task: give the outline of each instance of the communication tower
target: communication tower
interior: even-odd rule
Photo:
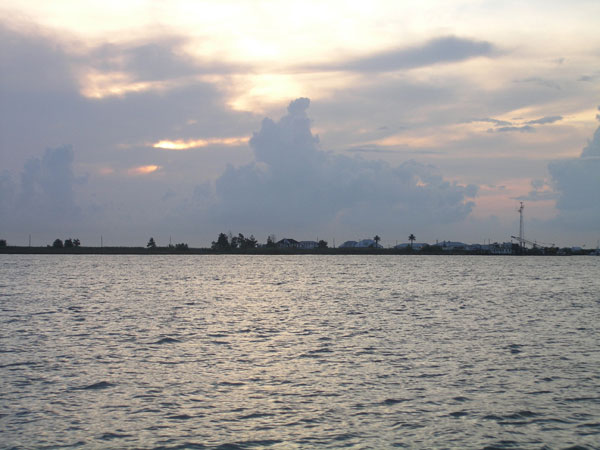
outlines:
[[[524,218],[523,220],[524,203],[520,201],[520,206],[518,210],[520,214],[520,218],[519,237],[519,244],[523,249],[524,245]]]

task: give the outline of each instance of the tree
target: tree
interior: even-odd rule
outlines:
[[[177,243],[174,248],[177,250],[183,251],[184,250],[188,250],[188,244],[186,243]]]
[[[373,239],[375,242],[375,248],[378,248],[379,246],[379,242],[381,239],[377,234]]]
[[[328,248],[328,244],[327,241],[323,240],[319,240],[318,243],[318,248],[320,249],[324,249]]]
[[[247,248],[256,248],[258,243],[254,236],[252,234],[250,237],[245,240],[246,249]]]
[[[230,248],[233,249],[239,248],[243,248],[245,238],[243,234],[239,233],[240,234],[236,237],[231,237],[230,240]]]
[[[80,247],[81,244],[79,239],[77,238],[73,240],[73,243],[74,247]]]
[[[257,242],[253,235],[252,234],[249,238],[245,238],[240,232],[239,237],[239,245],[241,249],[248,249],[255,248],[257,244]]]
[[[66,239],[64,242],[64,247],[67,248],[72,248],[74,246],[73,241],[72,239]]]
[[[7,241],[4,239],[0,239],[0,247],[7,247]]]
[[[217,241],[215,243],[213,240],[211,247],[214,250],[219,251],[223,251],[228,250],[231,248],[228,237],[225,233],[220,233]]]
[[[266,247],[268,248],[272,248],[276,247],[276,242],[275,235],[269,235],[267,239]]]
[[[415,235],[411,233],[408,238],[411,244],[410,243],[411,248],[413,247],[413,243],[416,239]]]
[[[156,243],[153,237],[151,237],[148,242],[146,246],[147,248],[152,249],[157,247]]]
[[[59,239],[56,239],[53,243],[52,247],[53,246],[55,248],[63,248],[63,241]]]

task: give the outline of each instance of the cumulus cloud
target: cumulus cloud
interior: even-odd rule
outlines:
[[[277,229],[285,231],[317,231],[329,225],[342,224],[348,229],[362,230],[370,227],[397,227],[399,223],[422,225],[432,221],[436,223],[448,223],[461,220],[469,215],[474,204],[467,199],[477,194],[476,186],[464,186],[446,180],[431,166],[409,161],[395,167],[381,161],[370,161],[325,152],[320,149],[318,136],[312,134],[308,114],[309,98],[300,98],[290,103],[287,114],[277,122],[267,118],[263,120],[260,130],[249,140],[256,161],[237,168],[229,166],[216,182],[217,201],[212,210],[214,220],[235,225],[239,223],[253,224],[263,229]]]
[[[46,149],[42,157],[29,159],[25,164],[20,177],[20,183],[15,183],[7,173],[0,177],[0,199],[1,215],[5,220],[4,224],[7,228],[22,226],[33,228],[54,230],[67,223],[79,221],[81,215],[81,211],[75,200],[75,185],[85,183],[86,178],[78,178],[74,175],[73,168],[74,152],[70,146],[55,147]]]
[[[597,195],[600,191],[600,127],[598,127],[592,138],[584,148],[580,156],[576,158],[552,161],[548,166],[554,187],[558,195],[556,206],[559,211],[559,220],[576,223],[582,227],[597,230],[600,223],[600,204],[597,200]]]

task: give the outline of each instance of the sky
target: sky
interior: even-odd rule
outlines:
[[[15,245],[47,245],[57,238],[79,238],[84,245],[124,245],[144,246],[151,235],[159,245],[182,242],[206,248],[222,232],[252,234],[262,243],[269,235],[300,240],[326,239],[330,244],[379,236],[386,247],[407,241],[412,232],[418,242],[459,241],[468,243],[505,242],[519,232],[519,204],[524,201],[525,238],[548,245],[595,247],[600,236],[600,4],[597,0],[545,1],[264,1],[104,0],[0,0],[0,237]]]

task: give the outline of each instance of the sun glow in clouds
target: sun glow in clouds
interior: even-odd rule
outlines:
[[[155,172],[161,168],[160,166],[156,165],[143,165],[145,166],[140,166],[132,168],[127,171],[128,175],[142,175],[149,174]]]
[[[90,71],[81,79],[81,93],[84,97],[99,99],[109,96],[122,96],[129,93],[145,91],[152,89],[160,89],[165,87],[165,83],[157,82],[149,82],[133,81],[130,75],[125,73],[117,72],[102,73],[97,71]]]
[[[249,141],[249,137],[234,137],[230,138],[215,138],[192,140],[183,140],[179,139],[174,141],[168,140],[162,140],[156,143],[152,144],[152,148],[158,148],[168,150],[187,150],[189,149],[205,147],[209,145],[219,145],[232,146],[245,144]]]

